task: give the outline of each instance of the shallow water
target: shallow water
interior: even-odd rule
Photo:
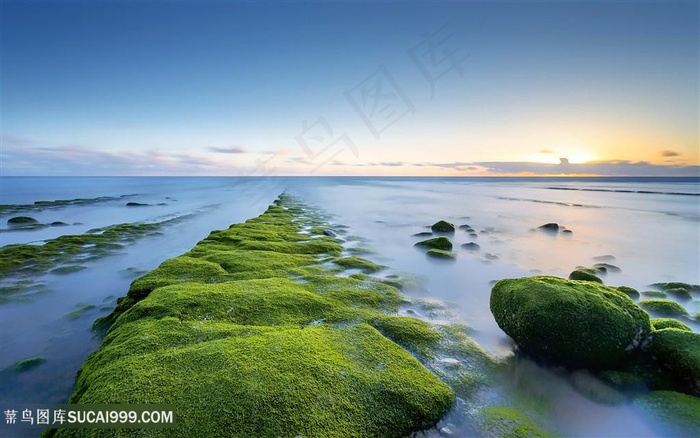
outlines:
[[[125,294],[132,280],[166,259],[187,251],[210,232],[260,214],[283,189],[332,215],[334,223],[347,225],[349,234],[361,237],[359,244],[375,251],[368,258],[391,267],[391,272],[405,273],[419,279],[423,289],[406,292],[411,297],[446,303],[453,320],[464,322],[474,329],[474,338],[487,350],[502,357],[512,356],[513,345],[492,319],[488,305],[491,282],[500,278],[532,275],[536,273],[566,276],[578,265],[591,266],[596,256],[613,255],[622,272],[604,275],[606,285],[628,285],[644,291],[650,283],[672,280],[700,284],[700,186],[697,180],[537,179],[361,178],[1,178],[1,204],[30,204],[38,200],[114,197],[95,203],[0,215],[0,227],[5,228],[8,217],[28,214],[43,223],[57,221],[82,224],[28,231],[5,231],[0,234],[1,245],[35,242],[119,223],[157,222],[176,217],[183,218],[162,227],[159,235],[141,238],[115,255],[84,263],[88,269],[64,275],[46,274],[32,278],[46,287],[42,293],[0,304],[0,369],[31,356],[45,356],[48,362],[22,374],[0,372],[0,408],[22,409],[21,405],[63,402],[70,393],[76,371],[89,353],[100,345],[89,330],[93,320],[110,312],[117,298]],[[513,357],[512,381],[506,382],[502,394],[518,393],[538,400],[553,429],[567,436],[652,436],[656,435],[639,413],[626,406],[607,406],[592,402],[574,391],[568,376],[536,364],[525,358]],[[411,236],[440,219],[474,227],[477,238],[459,229],[453,239],[458,256],[455,262],[435,262],[412,247],[418,238]],[[534,229],[547,222],[561,223],[574,233],[551,235]],[[463,250],[458,245],[474,240],[482,247],[477,253]],[[692,315],[700,310],[700,302],[683,303]],[[69,314],[84,305],[95,306],[84,313]],[[700,323],[691,318],[685,322],[700,332]],[[150,204],[144,207],[125,207],[129,201]]]

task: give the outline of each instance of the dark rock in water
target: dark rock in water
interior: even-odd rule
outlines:
[[[541,230],[549,232],[558,232],[560,228],[559,224],[555,223],[546,223],[546,224],[539,226],[538,229]]]
[[[624,293],[628,296],[633,299],[638,299],[640,298],[640,294],[636,289],[626,286],[619,286],[618,285],[617,290]]]
[[[141,203],[135,202],[128,202],[126,205],[126,206],[131,207],[136,207],[149,206],[150,204]]]
[[[700,334],[672,328],[668,328],[652,332],[652,341],[649,350],[651,355],[665,368],[669,371],[679,380],[687,384],[694,395],[700,396]]]
[[[54,227],[58,226],[68,226],[70,225],[64,222],[59,221],[55,221],[53,222],[49,225]]]
[[[491,291],[490,308],[497,323],[519,346],[525,350],[560,363],[577,367],[597,369],[616,368],[626,361],[631,351],[641,346],[651,329],[649,316],[628,297],[616,289],[591,282],[577,282],[554,277],[541,276],[535,277],[499,280]]]
[[[647,299],[651,299],[660,298],[662,299],[667,298],[667,294],[665,292],[661,291],[644,291],[639,294],[644,298]]]
[[[7,220],[8,225],[18,225],[23,226],[32,224],[36,224],[39,222],[34,218],[26,216],[17,216],[11,218]]]
[[[451,241],[446,237],[442,236],[418,242],[413,246],[424,247],[434,249],[438,249],[448,251],[452,250],[453,245]]]
[[[671,288],[665,290],[665,293],[679,300],[684,301],[689,301],[693,299],[689,291],[685,289],[681,288]]]
[[[18,373],[22,373],[28,371],[29,371],[46,362],[45,358],[41,356],[38,356],[16,362],[5,369]]]
[[[462,224],[464,225],[460,225],[458,228],[462,230],[469,230],[473,228],[471,226],[467,224]]]
[[[474,233],[471,233],[470,232],[469,237],[474,238],[478,238],[478,234]]]
[[[426,255],[430,257],[436,258],[447,259],[455,259],[457,255],[457,254],[451,251],[447,251],[438,249],[431,249],[427,251]]]
[[[471,242],[470,243],[466,243],[461,245],[461,247],[467,250],[472,251],[476,251],[480,250],[480,245],[476,244],[478,243]]]
[[[690,293],[694,293],[696,294],[700,293],[700,285],[692,285],[687,283],[677,282],[666,282],[662,283],[655,283],[649,286],[666,291],[670,289],[683,289]]]
[[[566,229],[567,230],[563,230],[562,233],[562,234],[566,234],[570,235],[574,233],[570,230]]]
[[[324,235],[331,237],[337,237],[337,234],[333,231],[328,229],[324,229],[323,232]]]
[[[568,278],[571,280],[577,280],[593,282],[601,283],[602,285],[603,281],[598,277],[589,271],[578,269],[570,273]]]
[[[639,306],[648,312],[661,316],[684,316],[688,314],[685,308],[676,302],[666,299],[651,299],[649,300],[644,300],[639,302]]]
[[[613,272],[618,273],[622,271],[619,267],[608,263],[597,263],[593,265],[593,268],[597,270],[604,269],[606,273],[607,272]]]
[[[412,236],[417,237],[428,237],[433,235],[433,233],[431,232],[420,232],[412,235]]]
[[[453,224],[445,221],[441,220],[431,226],[431,230],[434,232],[450,233],[454,233],[455,232],[455,228]]]

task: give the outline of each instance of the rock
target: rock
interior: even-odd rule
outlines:
[[[661,291],[644,291],[640,294],[643,298],[648,299],[660,298],[662,299],[667,298],[667,294],[665,292]]]
[[[544,231],[550,232],[554,232],[554,233],[558,232],[560,228],[559,224],[555,223],[546,223],[546,224],[539,226],[538,229]]]
[[[616,289],[621,292],[625,293],[628,296],[633,299],[638,299],[640,298],[640,294],[636,289],[626,286],[618,286]]]
[[[478,238],[478,234],[474,233],[469,233],[469,237],[474,238]]]
[[[620,268],[614,265],[606,263],[597,263],[593,265],[593,269],[599,270],[603,270],[606,272],[613,272],[618,273],[622,271]]]
[[[455,228],[453,224],[445,221],[441,220],[431,226],[431,230],[434,232],[450,233],[454,233],[455,232]]]
[[[333,231],[328,229],[324,229],[322,233],[327,236],[335,238],[338,235]]]
[[[460,225],[458,228],[462,230],[466,230],[473,229],[470,225],[466,224],[462,224],[464,225]]]
[[[50,223],[50,226],[54,227],[61,226],[68,226],[70,225],[64,222],[59,221],[55,221]]]
[[[679,288],[687,290],[689,292],[700,292],[700,285],[693,285],[685,283],[679,282],[666,282],[662,283],[655,283],[650,286],[662,290],[674,289]]]
[[[586,270],[576,269],[567,277],[571,280],[576,280],[594,282],[601,283],[602,285],[603,281],[600,278]]]
[[[565,234],[570,235],[574,233],[570,230],[566,229],[567,230],[563,230],[562,233],[563,234]]]
[[[576,370],[570,376],[570,382],[572,386],[579,394],[597,403],[609,405],[618,405],[626,402],[627,398],[623,393],[597,378],[586,371],[580,370]]]
[[[452,259],[452,260],[456,259],[457,255],[455,252],[442,250],[440,249],[429,249],[426,254],[427,256],[435,258],[448,259]]]
[[[667,294],[679,300],[684,301],[689,301],[693,299],[689,291],[685,289],[681,288],[668,288],[670,289],[665,289],[666,294]]]
[[[412,235],[412,236],[417,237],[428,237],[433,235],[433,233],[431,232],[420,232]]]
[[[461,247],[467,250],[472,251],[476,251],[480,250],[480,245],[476,244],[478,243],[471,242],[470,243],[466,243],[461,245]]]
[[[639,301],[639,306],[650,313],[661,316],[681,316],[688,315],[688,313],[684,307],[673,301],[665,299],[652,299],[648,300]]]
[[[11,218],[7,220],[7,224],[10,225],[15,225],[22,226],[34,224],[38,224],[38,222],[35,218],[26,216],[17,216]]]
[[[649,351],[653,358],[665,368],[670,371],[673,376],[687,385],[689,390],[696,396],[700,396],[700,334],[686,331],[674,328],[665,328],[665,329],[654,331],[651,337],[652,339]]]
[[[653,391],[634,399],[634,405],[641,408],[654,420],[651,424],[655,429],[658,428],[657,433],[661,436],[697,436],[697,433],[700,428],[700,400],[695,397],[672,391]]]
[[[46,358],[39,356],[34,357],[16,362],[5,369],[18,373],[21,373],[29,371],[33,369],[46,362]]]
[[[651,319],[651,323],[654,330],[661,330],[667,328],[674,328],[685,331],[692,332],[692,329],[687,325],[680,321],[670,318],[655,318]]]
[[[136,207],[149,206],[149,204],[134,202],[129,202],[125,205],[128,207]]]
[[[499,280],[491,291],[490,307],[498,326],[523,349],[566,365],[588,368],[610,368],[620,365],[627,357],[629,352],[639,346],[651,330],[649,316],[643,311],[627,296],[615,289],[592,282],[570,281],[555,277],[542,276],[535,277]]]
[[[438,249],[448,251],[452,250],[453,245],[451,241],[446,237],[443,236],[429,239],[415,243],[414,246],[423,247],[434,249]]]

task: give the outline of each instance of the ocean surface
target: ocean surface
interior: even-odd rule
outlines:
[[[677,281],[700,285],[700,181],[696,178],[332,178],[188,178],[154,177],[56,178],[0,177],[0,244],[42,244],[47,240],[123,223],[159,223],[157,233],[135,238],[110,255],[76,261],[85,268],[75,272],[44,272],[30,276],[35,287],[20,293],[4,293],[0,305],[0,404],[2,410],[64,402],[71,393],[76,372],[88,354],[100,345],[90,328],[94,320],[111,312],[118,297],[125,295],[131,281],[171,257],[187,251],[211,232],[261,214],[283,190],[330,215],[332,224],[347,225],[349,235],[373,253],[366,258],[390,267],[390,272],[415,278],[420,287],[405,292],[408,298],[439,302],[451,310],[444,318],[471,326],[474,339],[499,358],[513,355],[513,344],[495,323],[489,310],[489,295],[493,280],[542,274],[565,277],[578,266],[592,266],[601,255],[622,270],[602,276],[607,285],[627,285],[643,291],[653,282]],[[574,389],[567,375],[520,358],[514,365],[513,383],[551,406],[546,422],[564,436],[660,436],[647,419],[626,404],[613,406],[592,402]],[[414,235],[440,219],[474,228],[475,237],[459,229],[453,239],[458,256],[454,263],[436,262],[412,247],[418,239]],[[32,216],[42,225],[60,221],[68,225],[18,229],[7,224],[9,217]],[[35,356],[46,357],[46,362],[22,374],[5,370],[15,362]],[[552,235],[537,230],[538,226],[555,221],[573,233]],[[36,436],[37,429],[9,429],[13,436]],[[692,315],[700,310],[699,300],[682,303]],[[460,243],[477,242],[480,251],[461,250]],[[0,278],[5,291],[22,279]],[[35,206],[35,201],[80,200]],[[690,318],[686,323],[699,332],[700,322]]]

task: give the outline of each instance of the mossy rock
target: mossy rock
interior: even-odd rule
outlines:
[[[7,224],[10,225],[17,225],[22,226],[26,225],[37,224],[38,222],[35,218],[26,216],[17,216],[11,218],[7,220]]]
[[[667,298],[667,296],[666,292],[660,291],[642,291],[640,294],[642,298],[649,299],[663,299]]]
[[[642,394],[648,392],[648,387],[643,377],[638,374],[625,371],[613,370],[606,370],[596,374],[599,378],[626,394]]]
[[[505,406],[490,406],[482,410],[483,426],[483,436],[491,436],[513,438],[525,438],[548,437],[550,434],[543,432],[534,421],[522,412],[514,408]]]
[[[674,328],[685,331],[692,332],[692,329],[687,325],[680,321],[670,318],[655,318],[651,319],[651,323],[654,330],[661,330],[667,328]]]
[[[428,237],[433,236],[433,233],[431,232],[419,232],[412,235],[414,237]]]
[[[442,250],[440,249],[429,249],[426,254],[429,257],[441,259],[447,259],[452,260],[456,259],[457,255],[455,252]]]
[[[684,307],[673,301],[665,299],[652,299],[648,300],[641,300],[638,305],[651,314],[662,316],[681,316],[688,315],[688,313]]]
[[[183,256],[167,261],[150,273],[133,282],[128,296],[118,299],[116,310],[94,328],[109,328],[99,349],[89,356],[80,371],[70,403],[163,403],[177,405],[178,434],[185,436],[316,436],[399,437],[432,426],[447,412],[454,399],[454,392],[407,351],[428,359],[445,342],[442,334],[420,320],[388,314],[405,302],[396,288],[365,277],[341,277],[323,264],[335,259],[342,248],[326,235],[309,240],[308,234],[300,234],[306,211],[283,197],[260,216],[211,234]],[[119,436],[120,431],[59,429],[55,436]],[[153,436],[171,436],[168,430],[153,430]]]
[[[368,260],[358,257],[352,256],[350,257],[346,257],[334,260],[334,263],[344,268],[349,269],[358,269],[365,273],[375,273],[385,268]]]
[[[493,286],[490,301],[491,311],[500,328],[523,349],[566,365],[588,368],[614,368],[627,358],[629,352],[639,346],[651,329],[648,315],[643,311],[628,297],[615,289],[592,282],[566,280],[555,277],[540,276],[536,277],[500,280]]]
[[[538,229],[547,232],[557,233],[562,227],[557,223],[547,223],[538,227]]]
[[[17,373],[21,373],[29,371],[33,369],[46,362],[46,358],[39,356],[34,357],[30,358],[16,362],[5,369]]]
[[[599,277],[587,270],[577,269],[570,273],[568,278],[571,280],[575,280],[595,282],[603,284],[603,281]]]
[[[479,244],[473,242],[469,242],[461,245],[461,248],[463,248],[469,251],[476,251],[480,250],[480,245],[477,245]]]
[[[455,228],[454,224],[447,222],[443,220],[440,220],[431,226],[431,230],[434,232],[449,233],[453,233],[455,232]]]
[[[628,296],[633,299],[639,299],[640,297],[640,293],[635,289],[631,287],[625,286],[619,286],[615,288],[621,292],[622,292]]]
[[[672,297],[682,301],[689,301],[693,299],[692,295],[687,289],[681,288],[669,288],[665,289],[665,293]]]
[[[442,236],[433,238],[417,242],[413,246],[423,247],[433,249],[438,249],[446,251],[451,251],[453,247],[452,243],[449,238]]]
[[[572,373],[569,377],[569,381],[576,392],[588,399],[600,404],[613,405],[619,405],[627,402],[627,398],[624,393],[593,375],[585,371],[577,370]]]
[[[700,334],[674,328],[666,328],[652,332],[652,341],[649,350],[652,357],[671,373],[676,379],[686,384],[690,392],[697,396],[700,396]]]
[[[695,437],[700,429],[700,399],[684,394],[672,391],[653,391],[635,399],[634,405],[645,412],[645,417],[648,416],[653,420],[651,424],[660,436],[680,436]]]
[[[655,283],[651,285],[651,286],[661,290],[678,289],[683,289],[689,292],[700,292],[700,285],[694,285],[686,283],[680,282],[662,282],[660,283]]]

